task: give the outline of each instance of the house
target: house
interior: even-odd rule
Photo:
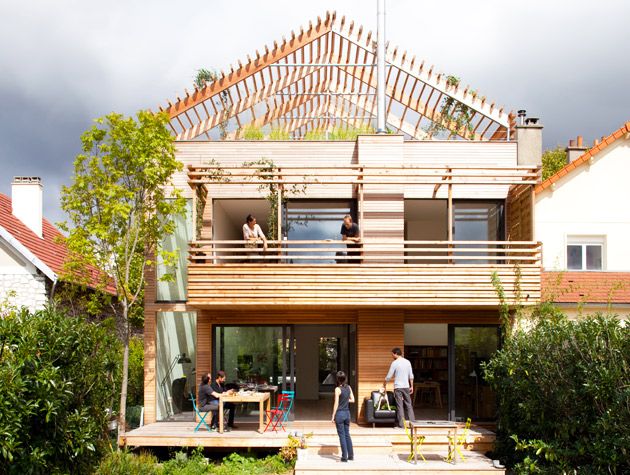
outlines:
[[[13,179],[11,198],[0,193],[0,302],[6,302],[17,307],[26,307],[33,311],[41,309],[57,295],[65,280],[64,263],[68,253],[63,241],[63,234],[43,216],[43,186],[40,177],[20,176]],[[94,269],[88,269],[87,287],[96,288],[98,272]],[[108,293],[114,293],[114,289],[108,287]]]
[[[571,316],[576,317],[579,313],[610,312],[627,317],[630,313],[630,253],[628,249],[628,237],[630,233],[630,213],[627,206],[630,201],[630,189],[627,185],[626,178],[630,172],[630,121],[607,137],[595,142],[591,148],[584,147],[581,136],[567,146],[567,164],[555,174],[535,187],[535,206],[536,238],[544,244],[543,268],[543,290],[547,298],[553,300]]]
[[[378,88],[375,49],[372,34],[330,13],[279,43],[262,50],[202,88],[196,88],[165,107],[176,142],[176,154],[186,167],[172,179],[188,200],[188,212],[163,246],[181,252],[174,282],[159,281],[163,266],[148,274],[145,296],[145,423],[194,420],[185,394],[196,390],[204,373],[225,369],[231,382],[274,385],[297,392],[294,415],[297,420],[329,420],[333,387],[330,375],[339,369],[347,372],[357,395],[355,420],[365,422],[364,398],[383,384],[394,347],[401,347],[412,362],[419,385],[416,403],[419,418],[492,420],[495,413],[494,394],[481,378],[480,365],[489,359],[499,344],[499,300],[492,275],[501,280],[508,303],[516,302],[520,275],[520,302],[527,306],[540,302],[540,245],[533,236],[533,188],[539,180],[542,126],[536,119],[521,120],[450,76],[440,73],[397,48],[387,48],[385,82]],[[241,231],[248,214],[254,215],[268,238],[268,248],[246,246]],[[347,214],[360,226],[360,247],[348,249],[339,232]],[[389,133],[374,133],[379,90],[385,93],[384,119]],[[208,443],[191,435],[168,439],[168,443]],[[265,140],[250,140],[252,130]]]

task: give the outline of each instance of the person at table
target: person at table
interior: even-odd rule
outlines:
[[[334,404],[332,418],[332,422],[335,423],[341,447],[341,462],[346,462],[354,459],[353,445],[349,431],[350,417],[349,403],[355,403],[354,395],[351,388],[347,383],[346,374],[342,371],[338,371],[336,375],[337,386],[334,393]]]
[[[340,233],[342,237],[342,241],[346,242],[347,251],[346,255],[350,257],[353,256],[359,256],[359,251],[361,239],[359,226],[355,223],[354,224],[352,218],[349,214],[343,217],[343,223],[341,227]],[[358,263],[361,261],[354,259],[346,260],[347,263]]]
[[[250,214],[246,218],[246,223],[242,226],[243,238],[246,243],[246,247],[251,248],[256,248],[259,239],[263,240],[263,249],[266,250],[267,248],[267,240],[261,228],[256,221],[256,217]]]
[[[223,370],[218,371],[214,380],[210,385],[210,397],[209,404],[218,414],[219,400],[221,394],[232,394],[236,391],[232,389],[225,389],[226,374]],[[235,427],[234,423],[235,407],[234,403],[227,402],[223,404],[224,410],[228,412],[228,416],[227,431]],[[219,417],[214,417],[212,423],[211,428],[218,428]],[[210,380],[210,373],[205,376]]]
[[[394,378],[394,393],[397,409],[397,427],[404,428],[405,411],[408,414],[406,420],[415,421],[415,416],[411,400],[411,396],[413,393],[413,387],[414,377],[412,367],[409,361],[403,357],[400,348],[392,348],[392,354],[393,362],[391,363],[389,371],[385,379],[383,387],[386,392],[387,382]]]

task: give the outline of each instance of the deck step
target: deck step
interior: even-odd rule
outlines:
[[[355,460],[345,463],[341,463],[338,455],[316,455],[309,453],[305,459],[298,459],[295,468],[295,475],[329,475],[335,473],[340,473],[344,475],[367,475],[394,474],[405,475],[422,474],[451,475],[504,475],[506,470],[494,468],[490,459],[478,453],[472,452],[464,452],[466,459],[455,464],[448,463],[443,460],[445,454],[437,453],[425,453],[426,462],[420,460],[417,464],[407,462],[407,456],[396,454],[355,454]]]
[[[355,454],[377,454],[388,455],[393,453],[392,444],[388,441],[357,441],[353,439],[353,446]],[[323,442],[318,440],[309,442],[308,447],[309,454],[320,455],[340,455],[341,451],[338,438],[336,441],[327,441]]]

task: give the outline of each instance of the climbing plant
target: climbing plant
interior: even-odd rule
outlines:
[[[195,86],[200,89],[206,86],[206,82],[215,82],[218,78],[218,74],[213,70],[201,68],[197,72],[194,82]],[[228,102],[228,94],[226,89],[218,94],[218,97],[223,111],[227,110],[229,105]],[[226,119],[217,125],[220,132],[220,139],[224,141],[227,137],[228,120]]]
[[[440,118],[432,123],[424,130],[430,138],[442,132],[448,132],[447,138],[451,138],[457,135],[473,134],[472,118],[474,114],[474,110],[450,96],[446,96],[442,101],[438,113]],[[457,88],[460,83],[460,78],[450,75],[446,78],[447,88]],[[472,90],[473,97],[476,97],[476,92]]]

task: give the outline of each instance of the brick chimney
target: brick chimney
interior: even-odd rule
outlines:
[[[17,176],[13,178],[12,187],[12,214],[21,221],[37,235],[41,238],[43,237],[43,189],[40,177]]]
[[[568,146],[565,150],[567,159],[567,163],[570,163],[581,156],[587,149],[583,144],[583,136],[577,136],[576,140],[571,139]]]
[[[539,123],[539,118],[526,118],[525,111],[523,110],[519,112],[520,124],[516,125],[517,155],[517,161],[518,165],[523,165],[540,166],[542,163],[542,133],[543,125]]]

